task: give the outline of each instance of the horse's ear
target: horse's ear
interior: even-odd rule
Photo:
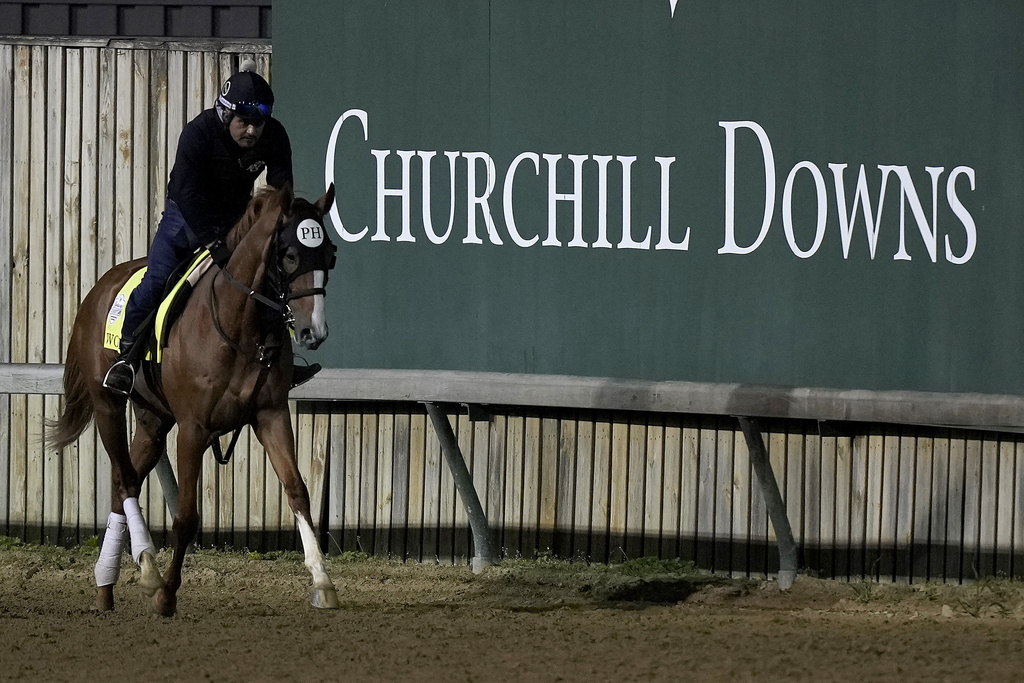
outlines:
[[[316,202],[316,206],[321,216],[327,213],[334,200],[335,194],[335,184],[332,182],[324,196],[323,196]]]
[[[294,196],[293,188],[291,182],[287,182],[278,192],[278,197],[281,207],[286,213],[290,211],[293,202]]]

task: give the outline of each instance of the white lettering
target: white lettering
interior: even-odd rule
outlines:
[[[494,188],[496,176],[495,165],[490,155],[485,152],[469,152],[462,154],[468,161],[467,175],[467,235],[462,242],[468,244],[483,244],[478,234],[476,225],[477,215],[476,206],[481,209],[491,243],[495,245],[503,244],[497,232],[489,207],[489,198]],[[486,181],[483,193],[478,195],[476,191],[476,169],[478,161],[483,161],[486,169]]]
[[[973,168],[965,166],[959,166],[954,168],[947,180],[947,200],[952,211],[963,224],[966,234],[966,247],[963,255],[957,257],[952,253],[948,233],[945,237],[945,256],[948,261],[958,265],[966,263],[972,257],[976,247],[977,239],[977,231],[974,219],[964,206],[957,195],[955,186],[956,178],[961,175],[966,175],[970,182],[970,190],[975,191],[975,172]]]
[[[514,244],[521,247],[530,247],[538,241],[539,236],[535,235],[528,240],[522,237],[516,225],[513,213],[513,186],[515,173],[520,163],[525,160],[529,160],[533,162],[535,174],[539,176],[539,156],[532,152],[522,152],[512,161],[506,173],[503,191],[503,203],[505,223],[510,236]]]
[[[752,121],[725,122],[720,120],[719,124],[726,131],[725,188],[725,244],[718,250],[718,254],[749,254],[758,248],[767,235],[774,212],[776,178],[773,151],[767,134],[760,125]],[[735,131],[739,128],[747,128],[754,131],[760,143],[764,162],[765,180],[765,204],[763,221],[759,235],[752,244],[746,247],[740,247],[735,241]]]
[[[690,231],[690,227],[686,227],[686,233],[681,243],[672,241],[669,232],[669,201],[670,179],[670,166],[677,159],[673,157],[654,157],[661,169],[661,200],[660,204],[661,214],[661,237],[654,250],[688,250]]]
[[[444,244],[453,229],[455,213],[455,166],[456,160],[461,154],[457,151],[448,151],[444,153],[449,160],[450,184],[449,195],[450,199],[449,214],[447,229],[442,235],[438,235],[433,227],[431,211],[431,172],[430,163],[432,158],[436,155],[436,151],[421,151],[417,153],[422,158],[422,209],[424,229],[427,237],[432,244]]]
[[[401,185],[396,188],[385,188],[385,160],[391,154],[390,150],[370,150],[377,161],[377,199],[376,203],[377,219],[377,230],[371,238],[372,241],[391,241],[385,230],[385,198],[389,196],[400,197],[402,206],[401,215],[401,221],[402,229],[397,241],[402,242],[414,242],[410,227],[411,204],[410,195],[410,159],[417,154],[412,151],[398,150],[397,153],[401,160]]]
[[[358,109],[351,109],[344,112],[338,119],[333,128],[328,142],[325,167],[325,187],[335,183],[335,153],[338,136],[342,126],[347,119],[354,116],[362,123],[364,142],[368,140],[368,116],[366,111]],[[344,226],[338,210],[338,202],[337,198],[330,210],[330,215],[336,230],[341,238],[347,242],[354,242],[360,240],[369,230],[368,225],[357,233],[351,233]]]
[[[810,161],[801,161],[793,167],[787,178],[784,188],[782,214],[784,231],[790,247],[794,254],[800,258],[808,258],[816,253],[822,242],[826,226],[827,216],[827,192],[824,179],[818,167]],[[810,248],[805,251],[797,245],[793,228],[792,213],[792,190],[796,175],[802,168],[809,171],[813,177],[815,183],[817,202],[817,221],[814,241]]]
[[[617,248],[622,249],[650,249],[651,231],[649,226],[646,235],[641,242],[634,241],[631,232],[631,197],[632,193],[631,166],[636,160],[637,156],[615,156],[622,166],[622,236]]]

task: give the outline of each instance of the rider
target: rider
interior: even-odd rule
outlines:
[[[274,96],[269,84],[254,71],[256,63],[246,59],[239,71],[225,81],[215,104],[188,123],[182,131],[167,188],[165,208],[149,253],[146,274],[128,300],[124,314],[119,356],[107,373],[103,385],[116,393],[127,395],[131,393],[143,345],[136,342],[146,333],[172,271],[200,247],[208,246],[222,238],[243,214],[250,199],[256,177],[266,168],[266,182],[277,189],[292,182],[291,147],[283,125],[271,116]],[[309,380],[321,368],[318,364],[294,367],[292,387]]]

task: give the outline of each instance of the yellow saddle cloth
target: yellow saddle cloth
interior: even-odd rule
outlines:
[[[162,350],[166,344],[167,337],[174,320],[184,307],[180,304],[188,298],[195,284],[213,263],[208,250],[203,250],[197,254],[158,307],[152,334],[158,342],[156,346],[156,363],[162,362]],[[104,338],[104,348],[119,350],[126,304],[133,290],[139,285],[146,271],[145,266],[132,275],[117,294],[107,315]],[[152,348],[148,348],[145,356],[146,360],[153,360]]]

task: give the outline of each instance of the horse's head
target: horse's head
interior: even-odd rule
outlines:
[[[324,307],[325,288],[329,272],[335,265],[337,248],[330,239],[322,219],[333,202],[335,185],[331,184],[326,194],[313,204],[303,199],[295,199],[290,208],[283,216],[276,237],[276,267],[280,280],[279,284],[289,310],[294,339],[305,349],[315,349],[329,336]]]

